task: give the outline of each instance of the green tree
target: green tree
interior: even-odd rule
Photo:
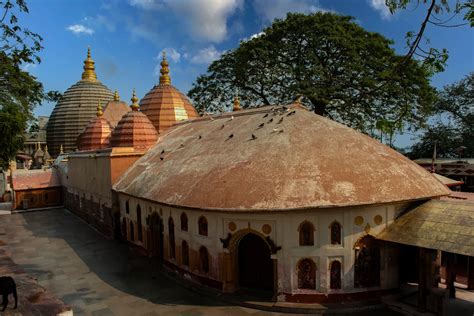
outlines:
[[[438,157],[474,157],[474,72],[468,75],[460,81],[445,87],[438,93],[438,100],[435,104],[435,109],[436,115],[431,119],[435,122],[428,127],[421,137],[419,141],[412,146],[409,156],[412,158],[431,157],[436,142],[436,151]]]
[[[46,93],[41,83],[33,76],[22,70],[22,66],[29,63],[39,63],[40,59],[38,55],[42,48],[41,44],[42,38],[37,34],[19,25],[17,17],[18,13],[29,13],[25,0],[5,1],[0,1],[0,134],[0,168],[7,168],[10,160],[14,158],[17,152],[23,146],[23,135],[32,117],[32,112],[35,106],[39,104],[44,100],[50,101],[58,98],[59,94],[55,91]]]
[[[447,0],[385,0],[386,5],[392,14],[398,11],[407,9],[414,10],[419,9],[421,3],[427,6],[424,17],[417,32],[409,31],[406,36],[408,50],[404,60],[408,60],[415,56],[419,59],[423,60],[424,65],[428,67],[434,72],[443,71],[448,57],[448,52],[446,48],[440,49],[429,46],[429,39],[423,37],[428,26],[443,27],[449,28],[467,25],[474,26],[474,1],[470,0],[457,0],[453,1]],[[458,15],[462,15],[463,22],[459,23],[453,22]]]
[[[435,94],[428,81],[429,72],[417,62],[410,59],[403,71],[393,71],[404,57],[396,55],[391,46],[392,42],[378,33],[368,32],[354,22],[351,17],[327,13],[308,14],[289,14],[285,20],[277,20],[257,37],[240,43],[239,47],[225,53],[209,67],[207,73],[198,77],[188,95],[194,102],[199,112],[224,110],[223,105],[229,107],[234,94],[240,94],[243,107],[288,103],[292,101],[298,96],[303,96],[302,102],[317,114],[323,115],[369,133],[376,134],[377,127],[388,126],[394,131],[404,127],[409,128],[422,126],[426,116],[430,113]]]

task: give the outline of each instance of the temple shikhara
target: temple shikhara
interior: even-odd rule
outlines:
[[[307,110],[297,99],[294,103],[242,109],[237,95],[226,113],[199,115],[189,99],[172,85],[168,60],[163,56],[158,83],[140,101],[134,90],[130,103],[121,101],[118,91],[113,92],[99,81],[89,48],[84,65],[82,79],[70,87],[54,108],[47,126],[47,157],[40,156],[52,166],[36,183],[35,175],[16,174],[13,178],[16,208],[37,206],[62,205],[108,238],[125,241],[138,254],[155,258],[157,264],[197,286],[212,287],[224,293],[236,293],[240,290],[257,290],[275,302],[314,303],[343,303],[381,296],[421,275],[419,301],[422,305],[435,279],[442,276],[449,287],[454,287],[456,272],[463,275],[463,282],[467,288],[474,289],[474,232],[472,224],[473,203],[451,197],[452,192],[442,180],[396,151],[366,135]]]

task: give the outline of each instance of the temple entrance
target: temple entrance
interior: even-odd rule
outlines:
[[[163,259],[163,223],[161,217],[157,213],[153,213],[150,219],[149,240],[150,240],[149,249],[152,256],[157,257],[161,260]]]
[[[354,281],[354,287],[359,288],[363,288],[376,287],[380,286],[380,248],[376,239],[373,236],[367,235],[357,241],[354,248],[355,250],[355,258]]]
[[[238,267],[239,283],[240,287],[256,290],[271,291],[273,292],[274,288],[274,271],[273,262],[271,258],[271,253],[268,245],[262,238],[257,235],[252,233],[248,233],[239,242],[237,255],[238,257]]]

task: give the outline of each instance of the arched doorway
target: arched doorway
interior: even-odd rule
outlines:
[[[268,291],[274,291],[274,269],[269,246],[261,237],[253,233],[248,233],[239,241],[237,254],[238,258],[238,266],[239,286],[244,288]]]
[[[153,257],[158,257],[159,259],[163,259],[163,223],[161,217],[156,213],[152,213],[150,220],[150,242],[149,249]]]
[[[354,287],[359,288],[363,288],[376,287],[380,286],[380,248],[376,239],[372,236],[366,235],[356,242],[354,247],[355,251],[354,283]]]

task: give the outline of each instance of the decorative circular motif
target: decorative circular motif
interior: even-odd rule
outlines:
[[[264,224],[262,227],[262,232],[267,235],[271,233],[272,229],[270,225],[268,224]]]
[[[381,215],[376,215],[374,218],[374,222],[375,224],[379,225],[381,224],[383,219]]]
[[[237,228],[235,223],[233,222],[229,222],[228,227],[230,231],[235,231],[236,229]]]
[[[359,216],[355,217],[354,221],[355,225],[360,226],[364,223],[364,220],[362,216]]]

